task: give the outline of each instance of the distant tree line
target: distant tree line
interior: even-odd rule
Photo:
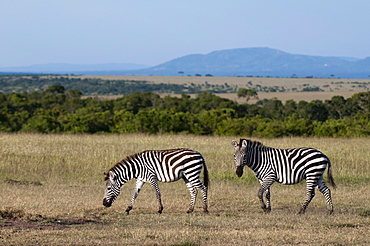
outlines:
[[[0,74],[0,92],[6,93],[42,91],[55,84],[61,85],[67,90],[71,89],[81,91],[84,96],[105,95],[128,95],[137,92],[152,92],[160,94],[198,94],[203,92],[220,93],[237,93],[241,88],[236,85],[230,85],[226,82],[222,84],[211,84],[206,81],[200,84],[190,83],[177,84],[165,83],[155,83],[143,80],[115,80],[96,78],[98,77],[83,78],[75,76],[42,75],[32,74],[28,75],[6,74]],[[253,85],[250,80],[246,86],[249,89],[258,92],[281,92],[292,91],[296,92],[301,91],[323,91],[323,89],[316,86],[311,86],[305,83],[302,88],[286,88],[283,86],[263,86],[259,84]],[[367,83],[357,83],[357,87],[367,88]],[[207,75],[209,78],[211,75]]]
[[[185,93],[194,94],[200,93],[204,91],[215,93],[235,93],[237,89],[237,86],[230,86],[226,83],[223,85],[214,85],[206,82],[203,84],[178,84],[162,83],[156,84],[150,81],[126,80],[114,80],[95,78],[83,78],[66,76],[46,75],[8,75],[0,75],[0,91],[4,93],[42,91],[55,84],[61,85],[67,90],[72,89],[81,91],[85,95],[89,96],[94,95],[128,95],[137,92],[154,92],[164,94],[181,94]]]
[[[179,97],[166,96],[162,98],[153,92],[137,92],[112,100],[102,100],[92,97],[81,99],[82,92],[78,90],[67,89],[60,85],[53,85],[42,91],[35,92],[0,93],[0,132],[71,133],[111,133],[184,134],[209,135],[233,135],[259,137],[305,136],[340,137],[370,136],[370,92],[358,93],[347,99],[341,96],[334,96],[331,100],[306,102],[289,100],[284,103],[277,99],[267,99],[261,100],[254,104],[239,104],[234,101],[219,97],[209,92],[202,92],[194,98],[184,94]]]

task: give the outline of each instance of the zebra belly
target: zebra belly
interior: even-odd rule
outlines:
[[[299,179],[297,180],[292,181],[286,182],[288,181],[284,181],[282,182],[278,181],[276,182],[281,183],[285,185],[292,185],[300,183],[303,179]]]
[[[148,177],[137,177],[137,179],[142,181],[146,183],[151,183],[151,180],[155,179],[156,180],[162,182],[173,182],[178,180],[184,177],[182,173],[174,178],[166,178],[165,176],[161,176],[154,173]]]
[[[299,183],[305,178],[304,172],[296,172],[296,170],[292,169],[294,170],[288,170],[288,172],[283,175],[276,173],[276,180],[279,184],[280,183],[287,185],[291,185]]]
[[[160,177],[156,178],[159,180],[157,181],[164,182],[173,182],[177,181],[182,178],[184,177],[183,172],[182,172],[177,175],[173,175],[172,177],[168,176],[169,177]]]

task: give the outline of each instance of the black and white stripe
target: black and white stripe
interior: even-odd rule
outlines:
[[[209,183],[208,171],[204,159],[201,154],[193,150],[187,149],[172,149],[168,150],[154,150],[146,151],[129,156],[112,167],[106,175],[105,173],[106,187],[105,194],[103,200],[103,205],[109,207],[117,197],[119,195],[121,186],[130,180],[136,178],[136,186],[130,204],[126,210],[127,215],[131,209],[144,183],[150,183],[153,188],[159,203],[159,208],[158,213],[162,213],[163,208],[158,181],[165,182],[172,182],[183,178],[191,195],[191,199],[190,206],[187,212],[189,213],[193,212],[197,193],[197,188],[201,190],[203,197],[203,208],[204,212],[208,212],[207,199],[207,191]],[[201,169],[204,168],[204,177],[203,184],[200,180]]]
[[[333,207],[330,190],[322,180],[326,167],[328,167],[328,179],[330,184],[335,188],[335,184],[333,179],[330,161],[326,155],[315,149],[311,148],[278,149],[267,147],[259,142],[244,139],[240,139],[239,144],[235,140],[231,141],[235,148],[234,157],[236,168],[236,174],[241,178],[244,166],[251,168],[261,185],[258,194],[264,212],[271,212],[270,197],[270,187],[276,181],[280,183],[289,185],[296,184],[306,178],[306,185],[307,189],[306,200],[299,213],[304,213],[308,205],[315,194],[315,187],[318,186],[319,191],[325,196],[329,213],[333,214]],[[263,197],[264,193],[266,197],[266,203],[265,205]]]

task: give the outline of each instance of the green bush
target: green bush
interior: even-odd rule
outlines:
[[[347,99],[337,96],[324,102],[318,101],[307,102],[301,101],[297,103],[291,100],[284,104],[278,99],[263,100],[253,104],[238,104],[233,101],[219,97],[209,92],[203,92],[195,98],[185,95],[179,97],[162,97],[152,92],[135,93],[113,100],[101,100],[94,98],[81,99],[81,92],[77,90],[65,90],[63,86],[54,85],[44,91],[29,93],[25,92],[5,94],[0,93],[0,131],[5,132],[75,133],[119,133],[176,134],[218,135],[265,137],[302,136],[335,137],[362,137],[370,135],[370,92],[359,93]]]

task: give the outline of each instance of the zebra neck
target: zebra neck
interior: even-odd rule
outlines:
[[[140,169],[138,164],[136,163],[138,162],[133,162],[126,160],[124,160],[117,164],[114,170],[115,174],[119,176],[118,177],[119,181],[123,184],[127,182],[132,179],[137,177]]]
[[[253,170],[253,171],[257,171],[260,167],[262,165],[264,165],[269,162],[269,154],[268,154],[272,148],[263,146],[255,146],[255,147],[248,149],[250,150],[246,153],[247,157],[247,166]]]

